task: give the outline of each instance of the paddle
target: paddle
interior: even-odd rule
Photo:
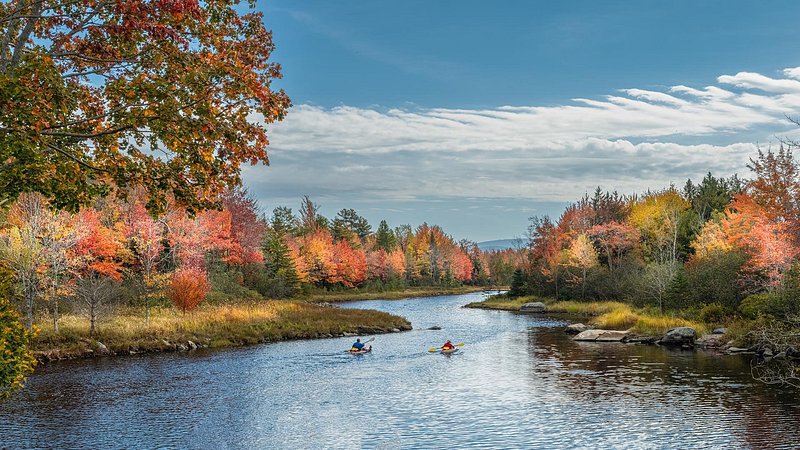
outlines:
[[[442,349],[444,347],[440,347],[438,348],[431,348],[427,351],[431,352],[435,352]],[[463,346],[466,344],[462,343],[457,343],[459,344],[453,344],[456,346]]]

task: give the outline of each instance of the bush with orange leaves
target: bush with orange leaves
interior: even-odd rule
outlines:
[[[177,271],[173,274],[170,285],[168,294],[171,301],[185,313],[194,309],[203,301],[210,290],[211,286],[206,274],[204,271],[196,269],[185,269]]]

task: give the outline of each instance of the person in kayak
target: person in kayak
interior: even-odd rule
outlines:
[[[452,344],[450,340],[447,340],[445,344],[441,347],[443,351],[444,350],[451,350],[455,348],[455,345]]]
[[[354,342],[350,351],[353,352],[361,351],[364,347],[365,345],[360,340],[358,337],[355,343]]]

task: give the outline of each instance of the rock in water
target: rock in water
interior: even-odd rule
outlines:
[[[573,340],[580,341],[614,342],[623,341],[628,334],[626,331],[604,330],[586,330],[573,337]]]
[[[697,333],[693,328],[687,327],[679,327],[669,330],[658,342],[658,344],[666,346],[673,346],[694,345],[695,338]]]
[[[541,313],[546,312],[546,305],[541,302],[532,302],[523,304],[520,308],[521,313],[522,312]]]
[[[578,334],[583,332],[589,329],[589,327],[581,323],[577,323],[575,324],[571,324],[565,327],[565,332],[568,334]]]

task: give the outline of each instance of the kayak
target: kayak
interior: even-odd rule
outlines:
[[[451,354],[456,352],[459,350],[456,346],[455,348],[449,349],[442,349],[440,352],[440,353],[445,354]]]
[[[347,351],[352,354],[363,354],[371,352],[371,347],[356,351],[351,350]]]

